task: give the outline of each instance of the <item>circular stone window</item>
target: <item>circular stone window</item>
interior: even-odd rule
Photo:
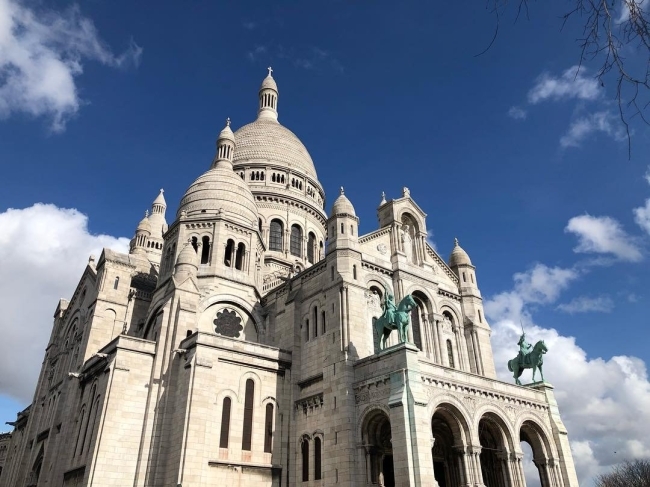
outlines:
[[[226,308],[225,308],[217,312],[216,318],[213,322],[215,326],[215,333],[232,338],[236,338],[240,337],[241,331],[245,328],[242,324],[242,319],[236,311]]]

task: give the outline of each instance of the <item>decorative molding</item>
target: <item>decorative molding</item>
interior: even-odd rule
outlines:
[[[324,406],[323,392],[301,399],[295,401],[295,407],[296,411],[302,410],[306,416],[309,412],[312,412],[316,409],[321,408]]]
[[[438,295],[441,296],[446,297],[450,299],[455,300],[460,302],[462,297],[458,294],[439,288],[438,291]]]

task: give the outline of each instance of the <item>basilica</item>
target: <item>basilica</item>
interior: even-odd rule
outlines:
[[[18,413],[12,434],[0,435],[0,487],[104,486],[164,487],[250,486],[525,487],[521,442],[530,444],[542,487],[579,487],[567,435],[551,385],[543,381],[524,386],[498,381],[476,268],[457,240],[447,261],[427,243],[427,216],[405,186],[397,198],[382,197],[377,209],[378,225],[373,232],[361,236],[355,208],[342,187],[326,213],[326,197],[310,154],[296,135],[278,121],[279,91],[270,69],[259,90],[256,120],[233,131],[228,120],[217,138],[215,155],[185,193],[171,216],[162,190],[136,229],[127,254],[105,248],[97,260],[92,255],[71,297],[59,300],[31,406]]]

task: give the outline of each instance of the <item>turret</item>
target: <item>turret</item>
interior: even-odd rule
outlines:
[[[468,254],[462,247],[460,247],[458,239],[455,238],[454,243],[454,247],[450,255],[449,262],[449,266],[459,278],[459,285],[461,290],[461,294],[466,295],[474,295],[480,298],[480,292],[478,289],[475,268],[472,264]]]
[[[464,318],[464,329],[470,355],[470,366],[473,372],[489,377],[496,377],[494,363],[490,341],[491,330],[484,314],[481,294],[478,288],[475,269],[466,251],[460,246],[457,237],[449,259],[449,266],[459,279],[459,289]]]
[[[150,224],[148,211],[145,211],[145,215],[136,228],[135,236],[130,243],[130,254],[146,254],[152,229]]]
[[[331,252],[335,250],[345,248],[358,249],[358,229],[359,221],[354,208],[349,199],[345,196],[343,187],[341,187],[339,196],[334,202],[328,222],[328,242],[327,253]]]
[[[179,283],[184,281],[191,276],[196,276],[198,269],[198,256],[192,245],[191,241],[187,241],[178,256],[174,269],[174,279]]]

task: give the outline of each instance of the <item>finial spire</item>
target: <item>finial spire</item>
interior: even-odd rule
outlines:
[[[383,190],[381,194],[382,198],[380,204],[382,204],[386,203],[386,198],[385,193]]]
[[[458,237],[457,239],[455,236],[454,241],[455,246],[459,246],[459,242]]]
[[[269,66],[267,69],[268,69],[268,77],[272,77],[272,73],[273,71],[272,67]]]
[[[340,190],[340,195],[344,195],[344,189],[341,185]]]
[[[149,210],[147,210],[149,209],[145,210],[145,218],[148,218],[149,214]]]
[[[228,117],[226,121],[226,126],[229,127],[231,123],[231,121],[229,117]]]

